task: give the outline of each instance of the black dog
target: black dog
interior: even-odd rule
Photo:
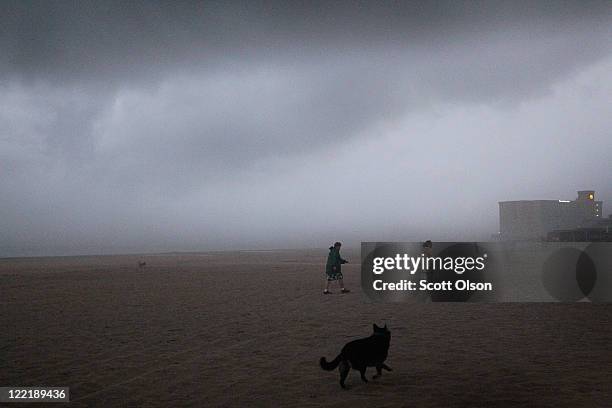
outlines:
[[[373,327],[373,334],[369,337],[352,341],[346,344],[342,349],[339,355],[332,362],[327,362],[325,357],[321,357],[320,364],[323,369],[330,371],[339,366],[340,376],[340,385],[345,388],[345,381],[351,368],[360,371],[361,379],[367,383],[368,381],[365,376],[367,367],[376,367],[377,373],[373,378],[375,379],[382,375],[382,369],[392,371],[392,369],[383,363],[387,357],[390,344],[390,340],[391,334],[387,327],[381,328],[374,324]]]

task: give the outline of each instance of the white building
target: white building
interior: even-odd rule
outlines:
[[[591,190],[578,191],[578,196],[574,201],[564,200],[528,200],[499,202],[500,220],[500,238],[506,240],[536,240],[545,239],[549,231],[587,227],[602,218],[602,201],[595,201],[595,191]]]

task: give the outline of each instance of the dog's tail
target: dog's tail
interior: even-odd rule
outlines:
[[[342,353],[336,357],[333,361],[329,362],[326,361],[325,357],[321,357],[320,361],[320,365],[322,369],[329,371],[330,371],[336,368],[340,363],[342,359]]]

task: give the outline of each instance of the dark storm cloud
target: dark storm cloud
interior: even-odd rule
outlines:
[[[612,51],[612,4],[608,2],[423,2],[396,3],[120,2],[40,2],[2,2],[0,17],[0,216],[4,219],[0,236],[0,252],[62,252],[107,250],[206,248],[210,247],[302,244],[316,244],[322,235],[341,231],[322,220],[333,217],[355,227],[341,230],[355,240],[382,238],[376,232],[393,230],[391,220],[406,211],[422,221],[412,229],[454,230],[479,217],[441,206],[450,196],[487,212],[505,192],[536,193],[541,184],[514,170],[507,151],[523,155],[526,169],[545,155],[553,175],[564,153],[550,148],[550,132],[560,135],[558,146],[573,146],[575,168],[590,169],[573,176],[578,188],[605,187],[591,160],[609,145],[603,135],[611,124],[605,115],[594,115],[606,102],[605,91],[611,80],[606,70]],[[406,192],[397,196],[397,206],[370,200],[364,191],[393,195],[390,180],[403,180],[428,196],[426,216]],[[328,178],[332,171],[343,185],[342,209],[327,204],[321,197],[336,196]],[[579,144],[560,125],[559,113],[577,122],[591,121],[575,129],[587,143]],[[376,164],[388,143],[408,158],[421,151],[411,162],[398,156]],[[464,169],[479,174],[482,191],[475,195],[458,186],[473,183]],[[365,208],[386,208],[389,219],[371,212],[369,222],[359,218]],[[570,194],[573,188],[558,180],[547,194]],[[422,145],[434,147],[439,155],[425,161]],[[470,151],[468,166],[455,153],[463,148]],[[495,220],[488,219],[481,231],[495,231]],[[478,156],[466,147],[477,141],[482,151]],[[433,184],[422,182],[433,174],[441,180]],[[350,209],[355,201],[363,203],[360,211]],[[449,227],[460,216],[466,223]],[[520,151],[527,143],[535,149]],[[438,167],[423,172],[433,162]],[[533,106],[534,117],[524,106]]]
[[[562,33],[576,25],[592,26],[608,24],[612,6],[607,1],[595,2],[455,2],[306,2],[75,2],[16,1],[3,3],[1,16],[3,73],[28,78],[40,77],[69,82],[84,79],[112,81],[123,78],[135,79],[143,75],[162,75],[163,71],[173,68],[189,69],[189,64],[222,68],[228,60],[250,61],[282,55],[294,57],[305,54],[312,58],[322,52],[338,53],[347,48],[387,45],[427,47],[461,41],[471,36],[476,48],[486,32],[511,29],[528,29],[535,37],[550,32]]]

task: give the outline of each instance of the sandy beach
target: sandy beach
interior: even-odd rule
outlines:
[[[556,407],[602,407],[612,405],[610,382],[612,378],[612,307],[608,305],[539,303],[523,304],[374,304],[360,292],[359,251],[343,250],[343,256],[352,262],[344,266],[345,280],[352,293],[322,296],[325,250],[262,252],[229,252],[186,254],[0,259],[0,326],[3,332],[0,344],[0,386],[70,386],[72,407],[103,406],[310,407],[405,406],[428,407],[496,407],[519,406]],[[318,365],[319,357],[334,358],[346,342],[370,335],[372,323],[387,324],[392,333],[388,364],[394,371],[364,385],[355,370],[348,376],[348,390],[340,389],[338,371],[324,372]],[[147,265],[139,268],[138,261],[145,260]],[[370,368],[368,378],[376,371]]]

